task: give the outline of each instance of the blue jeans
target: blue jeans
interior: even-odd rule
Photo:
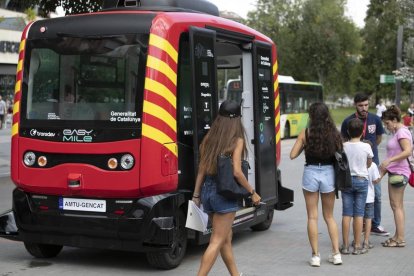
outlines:
[[[381,222],[381,185],[380,183],[376,185],[374,185],[375,196],[374,207],[374,217],[372,220],[372,228],[375,228],[379,226]]]
[[[350,189],[342,191],[341,194],[343,206],[343,210],[342,214],[343,216],[358,217],[364,217],[366,200],[367,199],[368,185],[368,179],[362,178],[356,176],[352,176],[352,183],[353,187]]]
[[[380,183],[376,185],[374,185],[375,198],[374,199],[374,217],[372,220],[372,227],[370,228],[375,228],[381,225],[381,195],[382,197],[381,188],[381,183]],[[375,154],[373,161],[379,166],[379,161],[378,154]]]
[[[374,215],[374,204],[373,202],[371,203],[366,203],[365,208],[364,220],[365,219],[371,219],[371,221]]]

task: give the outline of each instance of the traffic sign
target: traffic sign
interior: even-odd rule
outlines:
[[[380,77],[380,83],[395,83],[395,76],[393,75],[387,75],[381,74]]]

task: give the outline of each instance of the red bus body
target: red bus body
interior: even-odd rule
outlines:
[[[268,50],[270,59],[262,58],[263,64],[253,65],[253,72],[270,69],[271,78],[266,87],[252,76],[253,95],[259,89],[271,89],[272,96],[257,99],[252,95],[253,103],[252,120],[258,120],[257,103],[262,104],[263,114],[271,107],[271,111],[263,119],[264,129],[255,130],[254,139],[256,160],[254,176],[256,187],[266,203],[264,207],[256,208],[245,205],[243,214],[236,217],[235,229],[258,225],[258,229],[267,229],[270,225],[274,209],[282,210],[292,206],[293,192],[282,187],[280,173],[277,167],[280,161],[280,118],[276,46],[270,39],[256,31],[236,22],[208,14],[183,11],[150,11],[139,9],[114,9],[97,13],[38,21],[28,25],[23,33],[20,49],[13,115],[11,165],[11,177],[17,188],[14,192],[13,211],[6,214],[16,220],[16,235],[8,237],[23,241],[31,254],[39,257],[37,249],[43,249],[43,254],[56,255],[63,245],[117,249],[149,252],[149,262],[156,267],[173,268],[180,263],[184,253],[187,237],[201,243],[208,241],[209,234],[186,230],[183,225],[188,201],[191,196],[194,177],[197,167],[197,147],[202,138],[190,138],[203,133],[203,129],[199,128],[193,115],[207,111],[193,111],[199,104],[197,96],[191,96],[191,108],[181,104],[180,87],[185,81],[180,70],[184,52],[181,45],[192,45],[193,33],[206,29],[221,39],[213,49],[215,63],[218,49],[230,49],[237,41],[244,61],[246,54],[255,64],[257,52]],[[61,43],[68,37],[68,41],[76,41],[105,39],[117,42],[111,36],[127,28],[128,35],[135,28],[133,24],[149,26],[148,33],[143,33],[144,42],[148,35],[148,44],[139,49],[145,52],[144,77],[126,73],[124,79],[135,77],[137,81],[127,85],[131,91],[137,90],[142,79],[142,95],[129,96],[136,109],[118,111],[109,108],[104,112],[107,119],[100,121],[95,125],[92,121],[61,121],[62,115],[47,110],[48,119],[30,119],[41,111],[34,109],[30,111],[30,104],[40,106],[47,104],[30,101],[32,83],[38,81],[30,71],[35,63],[33,56],[36,50],[43,51],[44,46],[36,46],[42,38]],[[66,210],[60,205],[66,199],[102,200],[107,204],[105,212],[95,212]],[[206,99],[213,102],[213,106],[207,110],[212,120],[217,111],[216,85],[212,80]],[[188,122],[180,116],[192,108],[194,130],[183,130],[180,124]],[[126,154],[132,156],[134,161],[132,168],[123,170],[119,165]],[[34,152],[35,165],[29,167],[24,160],[27,152]],[[195,142],[190,150],[182,146],[181,135]],[[80,91],[88,89],[79,78],[73,85]],[[116,169],[108,169],[111,157],[118,161]],[[100,64],[90,62],[89,67],[108,68]],[[47,159],[47,164],[42,167],[38,161],[40,157]],[[254,49],[241,49],[246,40]],[[177,253],[177,242],[184,248],[184,252]],[[62,76],[82,73],[59,72]],[[134,122],[122,127],[118,126],[129,120]],[[122,139],[116,139],[118,131],[123,133]],[[70,26],[67,35],[63,26]],[[192,62],[189,71],[196,71]],[[261,170],[263,163],[270,169]],[[93,79],[95,86],[100,78]],[[59,104],[64,97],[60,93]],[[114,100],[113,106],[121,105]],[[96,107],[107,103],[99,102]],[[139,21],[145,17],[146,23]],[[268,156],[262,156],[267,151]]]

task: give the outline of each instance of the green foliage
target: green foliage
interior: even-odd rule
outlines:
[[[339,126],[342,124],[343,120],[351,114],[355,112],[355,107],[346,107],[348,108],[343,108],[331,109],[330,112],[333,119],[336,125]]]
[[[314,81],[323,83],[326,94],[341,95],[353,90],[352,81],[356,68],[356,57],[359,53],[361,42],[358,30],[354,24],[344,14],[345,0],[257,0],[257,10],[248,14],[247,24],[252,27],[267,35],[277,44],[279,65],[279,73],[283,75],[290,75],[299,80]]]
[[[330,112],[332,117],[334,121],[337,126],[341,126],[341,125],[345,118],[354,113],[355,113],[355,107],[345,107],[347,108],[343,108],[331,109]],[[375,114],[377,110],[370,108],[369,111],[370,112]]]
[[[27,8],[24,13],[26,14],[27,18],[28,21],[32,21],[36,19],[36,14],[35,10],[31,8]]]
[[[399,22],[398,17],[399,12],[396,0],[371,0],[365,21],[365,27],[362,32],[362,36],[364,40],[364,46],[362,50],[362,57],[359,70],[359,76],[356,80],[358,90],[371,94],[376,93],[384,97],[389,97],[393,89],[392,85],[380,85],[379,80],[380,74],[390,74],[396,67],[396,51],[397,31]]]
[[[19,0],[18,3],[19,7],[25,7],[23,8],[32,7],[38,5],[40,10],[39,13],[42,16],[47,16],[50,12],[54,12],[58,6],[62,6],[65,11],[66,15],[71,14],[87,13],[99,10],[102,6],[104,0],[75,0],[77,1],[69,0]]]
[[[358,90],[371,94],[376,93],[377,98],[393,98],[395,93],[394,85],[378,83],[380,74],[391,74],[396,68],[397,36],[398,25],[405,25],[409,19],[412,23],[412,17],[414,14],[410,8],[412,1],[402,0],[371,0],[365,21],[365,27],[362,32],[362,36],[364,41],[364,46],[362,50],[362,57],[358,72],[358,76],[355,80],[356,85]],[[409,29],[404,29],[405,41],[407,41],[409,34]],[[403,86],[403,93],[407,93],[407,86]]]

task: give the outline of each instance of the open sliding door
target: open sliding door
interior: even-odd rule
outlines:
[[[197,171],[198,165],[199,145],[207,132],[209,130],[217,112],[216,73],[216,65],[215,48],[216,32],[212,30],[195,27],[190,27],[189,33],[190,39],[190,55],[192,74],[193,86],[192,84],[193,106],[193,116],[194,162],[195,168]]]

